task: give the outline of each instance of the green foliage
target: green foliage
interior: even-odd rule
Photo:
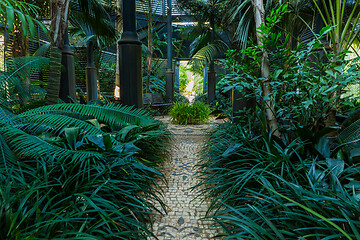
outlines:
[[[21,105],[23,108],[25,103],[31,103],[32,97],[36,96],[40,99],[44,98],[46,91],[39,86],[41,85],[45,85],[45,83],[38,80],[31,80],[32,77],[46,69],[49,65],[49,58],[44,57],[32,56],[25,57],[20,57],[11,59],[6,62],[6,71],[0,71],[0,95],[2,96],[0,99],[0,106],[10,110],[16,108]]]
[[[109,92],[113,93],[115,84],[116,74],[116,64],[109,61],[110,62],[105,62],[101,61],[100,64],[99,73],[99,77],[98,77],[100,84],[100,90],[104,92]]]
[[[166,92],[165,84],[166,86],[166,84],[164,79],[161,79],[157,77],[151,75],[150,77],[149,88],[150,93],[158,92],[163,94],[163,96]],[[143,92],[145,92],[146,88],[146,82],[147,76],[144,76],[143,79]]]
[[[169,114],[173,122],[180,124],[186,125],[189,124],[202,124],[209,120],[210,109],[209,108],[206,104],[202,103],[196,103],[192,104],[186,103],[175,103],[173,107],[170,110]]]
[[[38,7],[32,4],[23,1],[13,0],[6,0],[0,2],[0,25],[5,26],[10,32],[14,32],[15,26],[19,29],[21,29],[21,31],[24,36],[28,36],[35,37],[37,30],[37,26],[41,27],[41,28],[46,34],[47,30],[46,27],[39,21],[35,18],[38,14]]]
[[[189,65],[189,63],[185,65],[184,64],[180,64],[179,69],[179,92],[183,94],[190,94],[193,92],[197,95],[202,94],[203,92],[203,74],[202,76],[203,67],[197,68],[200,66],[191,65]],[[192,92],[187,92],[187,87],[190,81],[189,77],[187,77],[191,75],[192,76],[194,83],[194,85],[192,89]]]
[[[149,233],[144,223],[149,220],[148,215],[154,209],[148,199],[158,200],[153,190],[149,185],[155,181],[155,177],[159,173],[136,162],[120,157],[113,161],[94,161],[85,166],[82,162],[71,163],[54,158],[48,161],[36,160],[25,160],[20,162],[12,168],[2,168],[0,176],[0,217],[2,224],[0,239],[26,239],[30,238],[41,239],[145,239]]]
[[[336,151],[328,155],[321,150],[329,150],[329,143],[334,146],[334,142],[318,141],[316,145],[308,141],[303,141],[298,138],[286,145],[278,139],[263,135],[259,129],[263,128],[256,122],[251,122],[247,128],[231,123],[222,124],[210,134],[205,151],[200,173],[203,179],[201,185],[202,197],[214,200],[209,211],[210,217],[219,223],[224,229],[222,236],[226,239],[296,239],[307,238],[322,239],[329,238],[360,239],[358,231],[360,224],[357,218],[359,214],[359,205],[358,198],[360,191],[358,185],[360,169],[360,164],[349,165],[343,159],[337,158]],[[307,152],[313,145],[318,151]]]
[[[162,175],[155,169],[168,154],[166,150],[169,134],[165,127],[143,111],[123,106],[109,105],[102,106],[73,104],[58,104],[32,109],[16,115],[3,111],[0,122],[0,220],[3,224],[0,233],[0,239],[25,239],[30,238],[45,239],[147,239],[151,234],[146,225],[152,213],[159,210],[154,207],[155,202],[161,202],[155,181]]]
[[[344,95],[347,86],[358,82],[359,70],[356,65],[357,59],[332,61],[332,53],[324,54],[324,45],[319,39],[315,39],[309,42],[303,51],[300,46],[294,50],[286,48],[288,36],[282,40],[280,34],[269,33],[266,42],[266,47],[268,51],[272,70],[269,81],[272,93],[269,97],[275,102],[275,111],[279,123],[279,127],[282,132],[295,131],[298,127],[303,126],[311,129],[317,131],[324,127],[324,123],[329,109],[338,105],[345,108],[354,107],[354,101],[349,101],[356,96]],[[227,52],[228,57],[225,63],[230,73],[224,76],[223,80],[229,85],[228,89],[235,88],[241,92],[246,92],[250,90],[249,98],[255,97],[259,106],[263,106],[266,100],[262,95],[262,79],[259,74],[260,73],[261,63],[257,55],[263,50],[256,46],[245,48],[240,52],[233,50]],[[319,38],[324,37],[322,34]]]
[[[216,87],[215,97],[214,101],[209,104],[211,105],[209,105],[212,110],[211,114],[220,118],[224,118],[226,117],[230,118],[232,109],[232,105],[231,100],[227,95],[229,93],[223,92],[226,87],[218,83]],[[203,93],[205,94],[197,95],[195,98],[195,102],[200,102],[207,103],[207,93]]]

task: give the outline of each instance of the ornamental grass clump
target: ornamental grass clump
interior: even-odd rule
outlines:
[[[169,113],[169,114],[171,118],[174,123],[183,125],[192,124],[202,124],[208,121],[211,110],[210,109],[206,104],[199,102],[197,102],[192,104],[186,103],[176,103],[172,108]]]

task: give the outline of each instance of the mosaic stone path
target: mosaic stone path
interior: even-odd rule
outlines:
[[[209,202],[202,202],[194,197],[198,196],[196,191],[189,189],[198,183],[195,166],[199,160],[199,152],[205,134],[204,131],[212,124],[182,126],[169,124],[169,130],[173,133],[174,137],[171,159],[167,163],[165,167],[165,172],[167,180],[167,185],[160,183],[159,184],[164,190],[164,202],[167,207],[167,214],[163,213],[158,215],[154,218],[153,231],[159,240],[166,240],[170,239],[179,240],[199,239],[203,240],[212,239],[218,234],[218,229],[214,228],[210,221],[201,220],[205,215],[208,208]],[[168,124],[169,118],[158,118]]]

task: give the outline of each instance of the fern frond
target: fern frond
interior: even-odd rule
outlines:
[[[38,137],[30,135],[21,130],[11,126],[2,126],[0,129],[0,133],[13,151],[17,155],[22,158],[48,159],[52,158],[56,158],[64,160],[66,159],[70,159],[73,161],[80,161],[92,159],[96,159],[100,160],[104,158],[103,155],[95,152],[83,151],[77,151],[69,150],[53,145],[42,139]]]
[[[145,110],[139,109],[135,109],[131,106],[126,106],[111,104],[106,105],[102,106],[96,105],[69,104],[56,104],[54,105],[45,106],[30,110],[19,115],[21,117],[29,116],[35,114],[49,114],[51,113],[56,114],[60,112],[64,113],[68,112],[70,114],[78,114],[84,117],[90,117],[95,118],[107,124],[111,127],[119,129],[127,125],[132,124],[140,126],[147,126],[152,124],[156,122]]]
[[[87,135],[93,135],[104,134],[104,132],[93,125],[84,121],[71,117],[65,115],[47,114],[42,114],[28,115],[22,116],[21,115],[15,120],[22,122],[29,123],[24,129],[37,132],[41,129],[43,129],[42,125],[44,124],[53,131],[58,132],[67,127],[78,127],[84,131]],[[35,124],[29,124],[34,122]]]

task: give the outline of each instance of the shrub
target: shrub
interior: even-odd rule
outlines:
[[[151,234],[147,227],[152,213],[159,210],[153,206],[157,202],[162,203],[155,188],[157,178],[162,176],[155,168],[167,153],[166,146],[169,139],[169,134],[164,125],[155,120],[144,111],[125,106],[111,104],[106,106],[73,104],[58,104],[31,109],[17,115],[4,113],[0,125],[0,221],[2,225],[0,232],[0,239],[147,239]]]
[[[231,115],[232,108],[231,107],[231,98],[226,95],[227,94],[222,91],[223,86],[221,86],[217,85],[217,87],[214,101],[209,104],[210,108],[213,109],[211,115],[218,117],[230,117]],[[196,96],[195,101],[196,102],[200,102],[207,103],[207,93],[203,93],[205,94],[198,95]]]
[[[203,197],[213,199],[211,209],[213,219],[219,223],[224,229],[223,235],[230,239],[301,239],[305,238],[314,239],[360,239],[358,231],[360,225],[359,218],[359,194],[360,164],[349,165],[342,159],[336,159],[323,156],[319,142],[315,145],[318,152],[310,152],[306,151],[313,143],[297,139],[287,144],[278,139],[258,133],[260,126],[256,125],[245,127],[231,123],[221,124],[214,132],[210,133],[200,173],[202,177],[201,189]]]
[[[176,103],[172,108],[169,113],[170,116],[173,122],[180,124],[186,125],[189,124],[200,124],[204,123],[209,120],[210,109],[206,104],[202,103],[196,103],[192,104],[186,103]]]

